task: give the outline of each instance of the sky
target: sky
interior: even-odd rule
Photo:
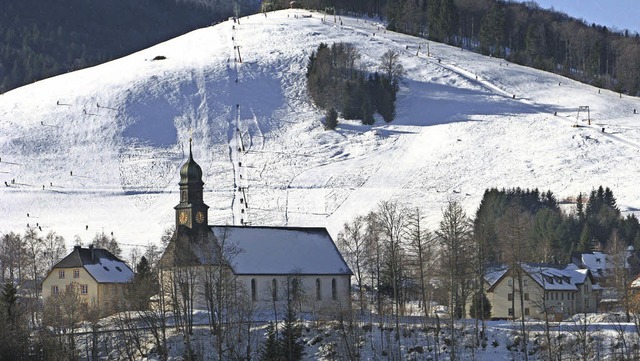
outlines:
[[[629,29],[632,32],[640,32],[640,0],[533,0],[543,8],[550,9],[552,6],[555,10],[563,12],[574,18],[583,19],[589,24],[594,23],[616,29],[621,30]]]

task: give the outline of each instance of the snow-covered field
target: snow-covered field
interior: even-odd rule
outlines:
[[[174,207],[178,202],[178,168],[185,160],[191,135],[195,160],[204,168],[205,200],[211,207],[209,218],[212,224],[239,224],[241,219],[254,225],[326,226],[335,238],[344,222],[372,210],[382,200],[394,200],[423,210],[432,228],[436,226],[447,200],[458,200],[473,215],[486,187],[514,187],[550,189],[561,199],[603,185],[611,187],[623,212],[640,210],[636,162],[640,148],[640,100],[578,83],[565,78],[432,42],[383,30],[381,24],[368,20],[344,17],[336,19],[300,10],[288,10],[229,21],[193,32],[110,63],[44,80],[0,95],[0,185],[0,219],[0,233],[25,231],[26,224],[64,235],[69,247],[76,236],[88,243],[97,232],[112,233],[125,248],[159,241],[162,232],[174,222]],[[305,91],[306,59],[321,42],[355,43],[362,55],[362,66],[375,71],[380,56],[390,48],[399,52],[407,74],[399,94],[397,119],[388,125],[379,120],[373,127],[343,121],[335,132],[322,130],[323,113],[311,105]],[[240,214],[238,187],[244,187],[250,209]],[[590,106],[591,125],[577,115],[578,106]]]

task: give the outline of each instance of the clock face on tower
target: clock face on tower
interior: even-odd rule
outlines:
[[[205,222],[204,221],[204,216],[203,212],[199,211],[196,214],[196,222],[201,223]]]
[[[187,212],[183,211],[179,213],[179,215],[178,219],[180,224],[186,224],[188,220],[188,216]]]

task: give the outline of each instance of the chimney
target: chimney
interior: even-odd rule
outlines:
[[[95,263],[95,250],[93,244],[91,244],[90,246],[89,244],[89,249],[91,253],[91,261]]]

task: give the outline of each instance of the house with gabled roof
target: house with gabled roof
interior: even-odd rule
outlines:
[[[271,307],[286,300],[293,287],[297,294],[304,295],[298,303],[300,311],[309,311],[325,308],[341,309],[350,305],[350,280],[352,273],[326,229],[315,227],[287,227],[236,225],[208,225],[208,207],[203,200],[203,190],[202,171],[199,165],[194,161],[190,146],[189,160],[180,168],[180,202],[175,208],[176,229],[160,261],[164,289],[173,293],[173,303],[176,297],[187,294],[194,308],[206,308],[207,302],[211,300],[219,275],[212,274],[223,268],[233,282],[232,288],[237,297],[251,303],[255,309]]]
[[[87,249],[80,246],[75,246],[72,252],[55,265],[49,272],[42,283],[42,296],[45,301],[49,298],[60,294],[70,287],[74,287],[83,301],[88,305],[96,306],[103,313],[108,313],[113,310],[124,294],[127,284],[132,280],[134,273],[128,265],[106,249],[95,248],[91,244]]]
[[[562,265],[537,264],[533,263],[523,263],[515,266],[498,265],[490,266],[485,274],[485,284],[487,296],[492,306],[491,310],[492,318],[505,319],[518,318],[522,316],[540,319],[545,319],[545,314],[551,319],[562,319],[577,313],[590,312],[595,312],[597,308],[598,294],[600,288],[590,270],[580,268],[574,264]]]

